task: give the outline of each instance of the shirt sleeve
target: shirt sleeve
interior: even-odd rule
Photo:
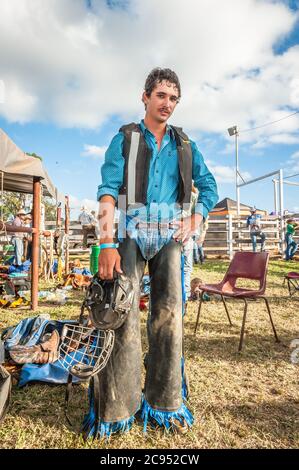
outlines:
[[[214,207],[218,200],[218,194],[217,185],[214,177],[211,173],[207,167],[205,163],[202,155],[193,141],[189,141],[191,145],[193,158],[192,171],[192,178],[193,178],[195,187],[198,189],[199,193],[198,198],[194,211],[202,215],[205,220],[208,214]]]
[[[117,201],[120,187],[122,186],[123,180],[124,165],[125,161],[122,153],[123,151],[123,146],[124,134],[120,131],[112,140],[105,154],[105,159],[104,163],[101,168],[102,183],[98,187],[97,196],[97,200],[100,200],[101,197],[105,195],[111,195]]]

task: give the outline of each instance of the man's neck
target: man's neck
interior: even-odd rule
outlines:
[[[146,116],[145,115],[144,122],[144,123],[148,130],[157,137],[159,137],[162,139],[166,132],[166,128],[167,124],[166,122],[161,123],[156,121],[153,121],[150,117]]]

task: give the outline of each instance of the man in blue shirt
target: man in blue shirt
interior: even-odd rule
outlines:
[[[145,108],[145,117],[140,123],[123,126],[113,139],[105,155],[105,162],[102,168],[102,182],[98,190],[101,252],[99,258],[99,275],[101,279],[112,279],[114,273],[124,273],[131,278],[135,291],[134,305],[124,325],[116,331],[115,345],[107,365],[100,374],[100,423],[95,423],[91,396],[91,410],[84,420],[91,434],[108,435],[114,432],[128,430],[136,417],[143,421],[145,430],[148,423],[176,432],[186,432],[193,422],[193,416],[183,401],[188,397],[184,370],[182,318],[183,314],[182,247],[189,239],[218,200],[216,183],[195,143],[190,141],[181,129],[167,124],[181,97],[181,89],[177,75],[169,69],[156,68],[147,77],[142,98]],[[141,346],[140,323],[138,308],[141,282],[146,263],[148,263],[151,286],[150,313],[147,325],[149,349],[146,359],[146,375],[144,389],[141,384]],[[193,212],[188,218],[181,216],[190,204],[192,181],[200,193]],[[118,231],[119,248],[115,242],[113,228],[116,203],[120,212]]]
[[[261,251],[265,251],[265,243],[266,237],[265,233],[261,230],[261,215],[256,213],[256,209],[257,208],[253,207],[250,212],[251,212],[251,215],[247,217],[247,227],[249,227],[251,240],[252,242],[253,252],[256,252],[257,237],[259,236],[261,239]]]

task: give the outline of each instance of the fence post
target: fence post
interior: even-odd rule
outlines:
[[[232,215],[230,214],[227,215],[228,219],[228,223],[227,238],[227,242],[229,259],[231,260],[233,257],[233,232]]]

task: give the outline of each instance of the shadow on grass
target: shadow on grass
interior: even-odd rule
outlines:
[[[185,338],[184,345],[187,357],[193,358],[198,356],[207,360],[214,361],[220,360],[232,362],[236,361],[241,362],[260,363],[269,361],[269,359],[280,362],[291,363],[289,345],[293,338],[286,339],[285,333],[290,334],[289,331],[285,332],[279,331],[280,343],[276,342],[274,337],[269,331],[269,334],[258,334],[250,332],[246,329],[244,337],[242,351],[238,352],[240,333],[240,328],[234,326],[226,328],[222,326],[204,324],[198,329],[196,335],[192,334],[185,334]],[[218,332],[222,335],[217,338],[213,338],[207,337],[207,333],[213,333]]]
[[[259,435],[259,440],[264,443],[257,447],[262,448],[271,447],[270,443],[274,441],[278,442],[286,448],[298,447],[298,425],[299,415],[298,400],[290,398],[285,400],[265,401],[261,404],[253,403],[236,404],[223,406],[209,406],[208,411],[217,419],[220,425],[223,420],[223,415],[230,415],[232,423],[239,423],[234,425],[234,433],[241,437],[244,432],[244,426],[253,435]]]

